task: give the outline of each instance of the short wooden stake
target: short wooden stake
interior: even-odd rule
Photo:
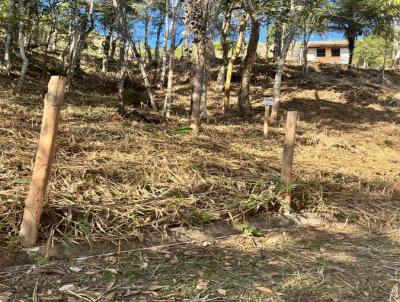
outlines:
[[[293,162],[294,154],[295,140],[296,128],[298,117],[298,111],[289,111],[287,115],[287,119],[285,133],[285,140],[283,150],[282,164],[281,177],[281,183],[287,187],[287,192],[285,198],[284,213],[289,213],[292,207],[291,193],[292,171]]]
[[[25,201],[25,205],[22,222],[20,230],[20,236],[23,246],[28,247],[32,246],[36,243],[38,235],[38,230],[40,218],[44,205],[44,199],[54,155],[56,138],[57,134],[60,111],[63,102],[66,84],[66,78],[58,76],[52,76],[48,85],[48,92],[45,97],[44,102],[44,109],[39,144],[34,166],[32,179],[27,197]]]
[[[271,109],[270,111],[270,105],[265,105],[264,120],[264,127],[263,129],[264,137],[267,138],[269,133],[269,117]]]

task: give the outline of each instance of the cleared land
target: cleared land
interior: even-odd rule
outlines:
[[[203,133],[196,139],[185,131],[190,77],[181,70],[175,92],[174,112],[179,116],[166,122],[154,123],[119,118],[115,113],[116,99],[112,86],[88,71],[77,80],[75,90],[67,95],[63,109],[56,157],[40,232],[42,242],[70,245],[75,241],[101,241],[104,245],[92,250],[95,255],[107,249],[104,241],[118,243],[133,237],[146,239],[149,231],[161,232],[180,225],[199,227],[221,221],[240,223],[244,234],[226,234],[223,238],[189,237],[179,244],[81,261],[71,259],[79,256],[79,249],[64,259],[46,258],[37,254],[31,259],[20,261],[5,253],[0,263],[4,268],[0,273],[0,292],[12,293],[11,301],[24,301],[36,295],[75,301],[182,301],[362,301],[398,301],[399,254],[400,110],[396,102],[400,79],[397,73],[389,73],[385,86],[379,85],[379,72],[372,70],[344,71],[338,67],[315,65],[308,79],[303,79],[298,67],[289,67],[285,79],[283,111],[293,109],[301,111],[294,169],[296,186],[294,194],[298,210],[318,213],[324,220],[323,224],[290,226],[254,231],[249,216],[267,217],[277,210],[283,191],[278,182],[283,136],[282,128],[275,128],[266,142],[262,135],[262,95],[270,92],[272,69],[259,63],[254,78],[253,101],[255,115],[250,121],[242,121],[232,114],[222,118],[222,93],[210,91],[210,122],[203,125]],[[15,253],[18,226],[39,136],[43,98],[48,76],[40,70],[41,62],[37,62],[30,73],[24,95],[13,96],[10,78],[0,77],[0,229],[4,251]],[[135,75],[126,100],[132,104],[146,98]],[[57,289],[66,284],[75,284],[70,294],[61,293]],[[39,262],[35,269],[12,265]],[[79,267],[79,272],[70,271],[70,267]],[[261,235],[255,238],[245,234]]]

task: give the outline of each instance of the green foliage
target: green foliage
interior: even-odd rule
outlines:
[[[383,64],[384,60],[385,51],[386,45],[385,39],[382,37],[374,35],[368,35],[362,40],[356,42],[356,47],[354,55],[354,61],[357,66],[367,67],[374,68],[381,68]],[[387,51],[390,55],[392,52],[391,45]],[[387,59],[388,60],[387,64],[390,64],[391,56],[389,55]]]
[[[170,130],[170,134],[175,135],[183,135],[191,133],[193,129],[191,128],[176,128],[178,129],[174,129]]]
[[[245,236],[254,237],[258,237],[262,236],[262,233],[257,227],[244,225],[243,228],[243,232]]]

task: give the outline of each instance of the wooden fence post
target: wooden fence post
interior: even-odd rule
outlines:
[[[23,246],[29,247],[35,244],[37,240],[40,217],[44,206],[44,199],[53,160],[60,112],[61,107],[63,102],[66,84],[66,78],[59,76],[52,76],[48,85],[48,91],[44,100],[44,109],[39,144],[34,166],[32,178],[27,197],[25,201],[25,205],[22,222],[20,230],[20,236]]]
[[[285,133],[285,140],[283,150],[282,165],[281,176],[281,180],[282,184],[286,186],[287,190],[285,198],[284,212],[285,214],[289,213],[292,207],[291,202],[291,187],[292,170],[294,154],[295,140],[296,128],[298,117],[298,111],[289,111],[287,114],[287,119]]]

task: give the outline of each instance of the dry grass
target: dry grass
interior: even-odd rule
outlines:
[[[210,124],[205,124],[201,135],[197,138],[177,130],[187,125],[184,116],[174,118],[166,124],[153,125],[117,119],[115,113],[116,100],[114,95],[101,89],[105,86],[94,84],[90,76],[79,80],[75,91],[67,96],[63,110],[56,158],[47,195],[47,205],[42,219],[41,240],[53,238],[66,242],[80,238],[95,240],[111,240],[141,235],[144,229],[158,229],[181,224],[200,224],[215,220],[240,220],[245,216],[279,208],[281,189],[278,181],[283,133],[281,128],[275,128],[267,142],[262,137],[260,97],[270,90],[270,84],[254,88],[254,106],[256,114],[251,121],[242,121],[233,116],[221,119],[221,94],[210,92]],[[283,110],[294,109],[300,110],[301,118],[295,161],[295,182],[300,185],[295,191],[298,208],[321,212],[332,218],[353,219],[365,225],[397,224],[399,168],[400,140],[398,135],[399,109],[385,106],[385,98],[395,93],[394,86],[371,88],[374,79],[371,74],[360,71],[355,75],[344,76],[342,70],[323,70],[312,73],[308,82],[298,78],[298,68],[288,68]],[[0,105],[0,231],[6,239],[4,243],[14,244],[24,199],[31,174],[33,160],[40,128],[43,91],[48,77],[31,74],[24,95],[12,96],[9,78],[1,78]],[[183,81],[176,86],[175,111],[180,114],[186,109],[189,85],[182,76]],[[390,74],[393,84],[399,75]]]

